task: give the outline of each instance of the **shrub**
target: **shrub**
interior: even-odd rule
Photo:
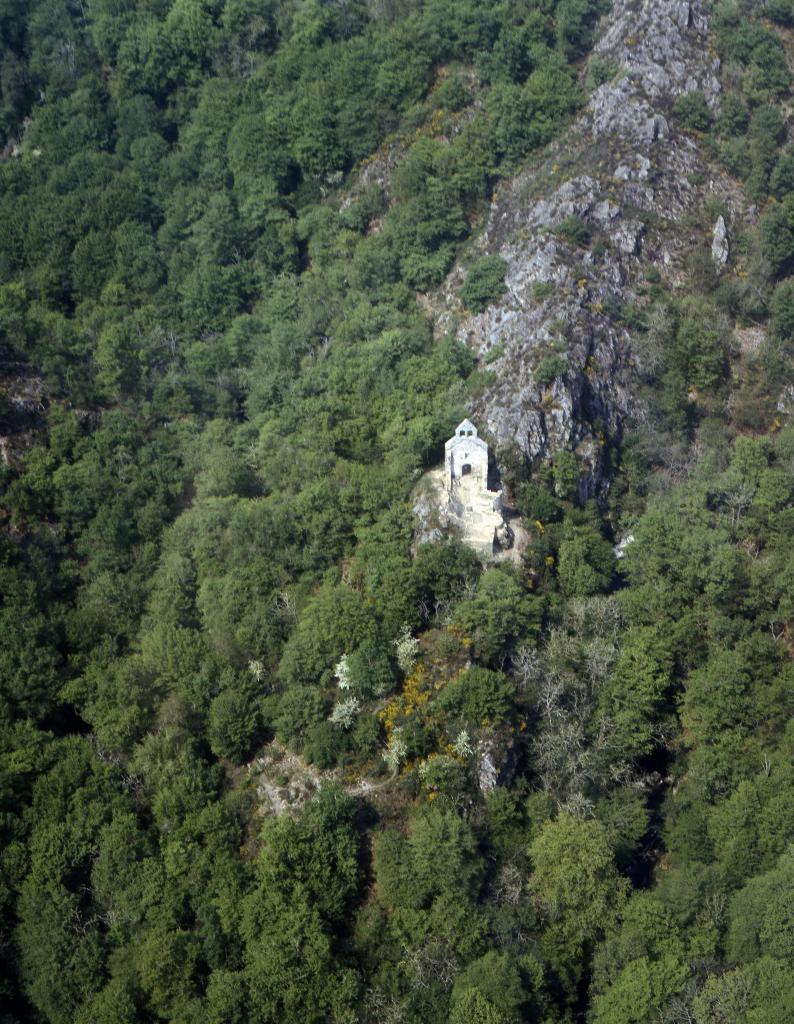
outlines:
[[[703,92],[699,90],[693,90],[680,97],[674,105],[674,113],[688,130],[704,132],[708,130],[712,122],[712,116],[705,99]]]
[[[588,81],[592,88],[596,88],[616,77],[620,69],[619,64],[613,59],[606,60],[595,58],[590,63]]]
[[[717,122],[718,131],[723,135],[734,136],[742,135],[746,132],[749,121],[749,115],[746,105],[739,95],[728,93],[723,99]]]
[[[554,456],[553,474],[555,494],[561,498],[570,498],[575,496],[578,488],[579,474],[578,462],[574,453],[567,450],[561,450]]]
[[[505,277],[507,265],[499,255],[488,255],[480,258],[473,264],[466,279],[459,290],[460,298],[471,311],[478,313],[483,311],[503,294],[505,289]]]
[[[565,372],[567,365],[565,360],[560,356],[556,354],[549,354],[544,356],[535,371],[534,375],[537,382],[543,386],[548,386]]]
[[[556,234],[572,245],[579,246],[585,246],[589,239],[589,231],[586,225],[578,215],[570,215],[563,220],[556,228]]]
[[[777,23],[788,27],[794,25],[794,3],[790,0],[768,0],[766,7],[767,14],[771,20]]]
[[[484,361],[485,365],[490,365],[500,359],[504,354],[504,346],[500,343],[488,350],[484,357]]]
[[[433,97],[436,107],[452,111],[458,111],[464,108],[471,100],[471,95],[463,79],[458,75],[452,75],[443,82],[436,91]]]
[[[386,206],[386,198],[382,188],[377,184],[372,184],[364,191],[358,200],[340,212],[340,220],[344,228],[360,232],[364,232],[372,220],[384,213]]]
[[[541,302],[555,293],[555,284],[551,281],[538,281],[533,284],[532,290],[534,301]]]
[[[448,684],[439,697],[439,705],[476,726],[486,719],[493,723],[507,718],[510,712],[514,690],[514,684],[504,673],[478,667],[472,667]]]
[[[452,248],[448,245],[442,245],[436,252],[430,253],[413,252],[402,258],[400,262],[400,270],[406,282],[412,287],[419,291],[427,291],[436,286],[442,281],[452,261]]]
[[[789,341],[794,335],[794,280],[789,279],[778,285],[773,293],[771,302],[772,312],[772,320],[774,328],[779,337]]]

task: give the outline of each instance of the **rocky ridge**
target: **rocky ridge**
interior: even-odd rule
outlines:
[[[497,253],[507,262],[506,289],[503,297],[478,316],[465,313],[456,294],[466,272],[462,262],[453,268],[440,294],[430,299],[439,333],[453,329],[481,357],[487,356],[490,378],[473,410],[497,449],[516,444],[527,460],[548,458],[561,449],[575,450],[581,461],[580,498],[597,497],[608,485],[603,451],[610,442],[619,442],[626,418],[641,416],[629,334],[619,310],[634,300],[650,266],[673,286],[682,275],[682,259],[695,243],[686,221],[710,196],[720,200],[734,222],[750,217],[737,186],[721,171],[710,166],[694,140],[678,128],[670,115],[677,97],[700,88],[713,109],[719,105],[719,61],[709,49],[709,27],[703,0],[616,0],[588,63],[611,72],[611,77],[592,92],[588,106],[562,136],[494,195],[484,230],[467,256]],[[714,226],[713,255],[719,269],[729,260],[729,234],[724,218]],[[555,354],[565,362],[552,383],[540,383],[536,373],[543,357]],[[571,217],[579,218],[590,237],[587,247],[568,240],[560,225]]]

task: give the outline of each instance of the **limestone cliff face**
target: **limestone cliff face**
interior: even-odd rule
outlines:
[[[693,89],[701,89],[712,107],[719,106],[719,62],[710,49],[706,5],[698,0],[615,0],[590,59],[611,70],[613,76],[591,94],[589,105],[566,132],[495,195],[476,252],[501,254],[508,265],[505,296],[480,315],[466,315],[455,294],[466,272],[460,265],[453,269],[435,306],[438,330],[454,328],[481,358],[487,355],[492,378],[473,413],[497,447],[516,443],[529,459],[545,458],[564,448],[575,450],[583,460],[582,497],[592,497],[605,486],[602,453],[606,442],[619,440],[627,416],[640,415],[629,334],[620,316],[620,307],[633,301],[651,265],[672,285],[694,240],[685,219],[713,194],[729,207],[733,224],[747,217],[739,191],[725,174],[708,164],[695,141],[677,128],[670,114],[676,98]],[[591,237],[585,246],[566,241],[556,229],[570,216],[580,217]],[[565,367],[550,384],[538,381],[540,361],[555,353]],[[728,237],[721,225],[721,254],[727,258]]]

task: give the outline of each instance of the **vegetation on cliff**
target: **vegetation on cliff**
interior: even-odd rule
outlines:
[[[385,0],[162,0],[140,3],[9,0],[0,16],[0,354],[3,360],[0,567],[0,908],[3,1021],[60,1024],[394,1022],[472,1024],[543,1022],[757,1024],[785,1020],[793,1002],[791,933],[794,820],[792,690],[794,428],[789,424],[794,298],[794,163],[787,138],[791,4],[718,4],[713,29],[725,80],[719,111],[694,92],[671,111],[671,121],[732,172],[761,211],[756,228],[732,232],[730,263],[720,274],[708,247],[719,202],[692,215],[696,244],[677,283],[649,265],[639,301],[618,311],[632,332],[643,420],[630,424],[604,460],[613,482],[601,505],[579,502],[574,453],[534,464],[503,451],[503,474],[533,535],[523,564],[487,568],[452,538],[411,551],[410,491],[490,373],[454,335],[436,338],[418,297],[439,286],[482,218],[497,182],[557,136],[594,87],[620,69],[584,59],[605,4],[597,0]],[[474,261],[460,297],[475,312],[503,293],[504,263],[490,256]],[[298,812],[273,815],[263,794],[289,787],[297,753],[320,789]],[[538,369],[545,386],[562,376],[565,360],[550,353]],[[572,219],[562,229],[582,251],[600,243]],[[285,752],[281,769],[264,776],[264,747]]]

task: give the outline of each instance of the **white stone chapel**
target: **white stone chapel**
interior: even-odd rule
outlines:
[[[456,480],[469,475],[472,477],[471,484],[483,490],[488,490],[489,447],[478,435],[477,429],[469,419],[465,419],[457,427],[453,436],[445,443],[446,487],[451,491]]]

